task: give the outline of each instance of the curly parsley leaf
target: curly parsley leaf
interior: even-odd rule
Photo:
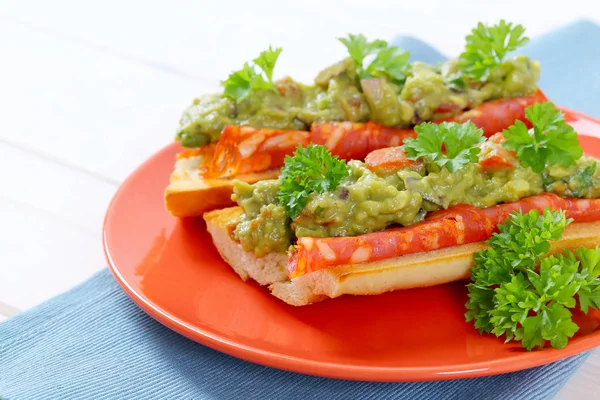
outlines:
[[[361,34],[355,35],[350,33],[347,38],[339,38],[338,40],[344,44],[347,49],[350,56],[357,66],[362,67],[364,61],[367,56],[377,53],[381,49],[386,48],[388,45],[386,41],[382,40],[376,40],[369,42],[365,36]]]
[[[397,47],[389,47],[379,51],[371,64],[369,64],[366,70],[367,77],[371,77],[384,78],[398,84],[402,84],[411,70],[411,66],[408,61],[410,56],[409,53]]]
[[[596,278],[600,275],[600,247],[598,247],[594,249],[579,248],[575,251],[576,257],[580,260],[582,268],[579,276],[581,280],[581,287],[578,293],[581,309],[586,315],[591,307],[596,309],[600,308],[600,279]]]
[[[312,144],[304,148],[299,144],[293,156],[286,156],[280,177],[281,185],[278,195],[279,200],[286,208],[288,214],[292,219],[297,217],[308,201],[308,197],[312,192],[322,193],[334,190],[338,185],[349,173],[346,162],[331,154],[325,146]]]
[[[273,50],[270,46],[268,50],[261,52],[260,56],[253,60],[254,66],[246,62],[241,70],[232,72],[229,76],[227,80],[221,82],[224,88],[224,95],[234,100],[239,103],[246,99],[253,91],[261,89],[268,90],[275,90],[275,86],[272,78],[275,65],[278,58],[282,50],[280,47]],[[257,72],[256,67],[260,68],[261,72]]]
[[[564,212],[547,209],[540,215],[535,209],[526,214],[515,213],[503,224],[499,225],[499,232],[486,242],[489,247],[475,254],[475,267],[471,273],[471,282],[468,286],[469,298],[466,304],[466,321],[474,321],[474,326],[481,332],[489,332],[499,336],[505,335],[506,341],[520,341],[525,348],[529,350],[548,342],[555,348],[564,347],[579,328],[573,321],[570,309],[577,307],[577,297],[580,309],[587,314],[589,307],[597,309],[600,305],[600,247],[593,249],[582,248],[574,252],[566,251],[562,254],[547,255],[550,249],[550,241],[560,239],[565,228],[572,220],[565,218]]]
[[[480,332],[478,333],[490,332],[495,328],[491,321],[490,314],[494,307],[494,300],[495,292],[493,288],[471,284],[470,283],[468,295],[469,299],[466,304],[468,310],[465,315],[467,323],[468,322],[474,321],[474,327]]]
[[[575,253],[580,261],[582,265],[582,269],[588,273],[588,274],[597,276],[600,275],[600,247],[593,249],[581,248],[575,251]]]
[[[416,126],[417,137],[415,139],[411,138],[406,139],[402,147],[409,159],[414,160],[421,158],[440,167],[445,167],[451,172],[455,172],[467,165],[478,161],[478,155],[481,149],[479,147],[485,140],[482,129],[478,128],[470,121],[461,124],[453,122],[445,122],[438,124],[427,122],[422,123]]]
[[[564,121],[564,115],[550,102],[536,103],[525,110],[526,118],[530,121],[533,127],[530,131],[522,121],[516,121],[514,125],[503,131],[506,140],[502,146],[515,151],[522,165],[531,167],[534,172],[542,172],[547,165],[559,164],[565,167],[571,166],[584,154],[574,129]]]
[[[351,58],[355,63],[359,79],[378,78],[383,78],[397,84],[403,84],[411,70],[411,66],[409,62],[410,54],[407,52],[395,46],[389,46],[386,41],[380,40],[368,41],[364,35],[360,34],[357,35],[349,34],[347,38],[338,38],[346,47]]]
[[[574,296],[580,287],[581,282],[577,274],[580,265],[579,262],[572,253],[568,252],[564,254],[553,255],[546,257],[540,259],[539,272],[532,269],[527,271],[527,276],[531,284],[537,293],[547,301],[551,300],[569,308],[575,307],[576,303]]]
[[[551,247],[549,241],[561,239],[565,226],[572,221],[566,218],[564,212],[547,211],[540,216],[536,209],[526,214],[514,213],[506,223],[499,225],[499,232],[495,234],[488,240],[486,249],[476,253],[474,257],[477,268],[472,271],[472,276],[477,284],[484,287],[497,285],[509,280],[514,271],[525,272],[535,267],[535,260],[547,253]]]
[[[273,49],[269,45],[269,49],[260,53],[259,57],[253,60],[256,65],[263,71],[266,76],[269,83],[273,85],[273,80],[272,80],[274,68],[278,58],[282,51],[282,48]]]
[[[503,62],[504,58],[508,52],[513,51],[525,44],[530,40],[524,35],[525,30],[522,25],[514,25],[503,20],[498,24],[491,26],[487,26],[480,22],[471,32],[466,38],[466,42],[465,51],[459,56],[459,64],[464,75],[476,81],[485,82],[489,77],[492,71]]]
[[[522,344],[527,350],[531,350],[535,347],[541,347],[546,339],[550,342],[551,346],[557,348],[563,348],[567,344],[569,339],[577,332],[579,328],[572,320],[572,314],[567,308],[557,303],[553,303],[548,306],[546,306],[536,315],[527,317],[522,323],[523,327]]]
[[[497,336],[505,335],[507,341],[515,339],[520,340],[524,334],[520,325],[527,317],[531,310],[538,307],[539,301],[539,296],[534,292],[527,290],[530,285],[522,273],[518,273],[511,277],[509,281],[502,283],[499,287],[494,290],[493,307],[489,313],[489,320],[492,327],[491,333]]]

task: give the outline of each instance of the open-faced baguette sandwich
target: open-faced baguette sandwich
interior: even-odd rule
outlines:
[[[564,120],[561,112],[548,102],[529,107],[525,113],[533,129],[520,122],[486,140],[482,131],[470,123],[422,123],[416,127],[417,138],[405,140],[404,146],[378,150],[368,155],[364,162],[354,160],[347,163],[330,154],[324,146],[299,147],[292,157],[287,157],[279,178],[250,184],[236,180],[233,198],[240,205],[204,214],[208,229],[221,256],[244,280],[251,278],[268,287],[272,294],[291,305],[300,306],[343,295],[375,295],[394,290],[435,285],[468,278],[475,263],[474,254],[483,251],[503,225],[522,233],[549,230],[531,243],[552,242],[540,253],[529,253],[532,263],[537,255],[583,247],[592,249],[600,244],[600,172],[595,159],[583,155],[576,133]],[[519,223],[519,213],[527,214],[531,224]],[[535,219],[530,210],[542,215]],[[550,227],[561,222],[560,230]],[[501,238],[508,239],[503,230]]]
[[[174,216],[182,217],[202,215],[206,211],[232,205],[233,179],[251,183],[277,177],[286,155],[291,155],[298,145],[318,144],[326,147],[334,155],[346,160],[361,160],[375,149],[401,145],[406,138],[415,137],[414,126],[424,121],[439,123],[446,121],[460,122],[471,121],[488,136],[507,128],[517,120],[525,121],[524,111],[527,106],[547,100],[537,85],[540,72],[540,64],[520,55],[504,60],[502,55],[490,55],[491,60],[480,60],[473,56],[481,53],[470,35],[465,50],[458,58],[435,65],[409,61],[409,53],[380,40],[369,42],[363,35],[350,35],[340,40],[348,49],[350,57],[319,72],[313,85],[304,85],[289,78],[273,81],[273,68],[282,49],[267,49],[250,66],[247,62],[242,70],[234,72],[223,83],[223,93],[208,95],[195,100],[182,116],[176,139],[188,150],[179,154],[165,196],[166,209]],[[520,32],[515,43],[508,44],[507,51],[513,50],[524,41]],[[499,27],[479,28],[493,30]]]

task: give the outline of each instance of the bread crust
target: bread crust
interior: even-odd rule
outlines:
[[[166,188],[164,194],[165,206],[171,215],[178,217],[193,217],[200,216],[209,211],[233,205],[231,198],[233,191],[233,179],[229,178],[217,179],[206,179],[201,176],[199,168],[202,158],[195,156],[177,160],[174,170],[170,178],[170,183]],[[279,169],[273,169],[258,173],[244,174],[234,178],[251,184],[261,180],[278,178]]]
[[[245,282],[249,277],[262,285],[266,285],[288,279],[287,265],[288,257],[286,253],[271,253],[263,257],[259,258],[252,252],[248,252],[230,236],[230,224],[239,218],[244,211],[239,207],[230,207],[205,213],[203,217],[206,222],[208,231],[211,235],[214,243],[221,256]]]
[[[245,252],[241,245],[230,237],[228,225],[240,216],[243,211],[239,206],[205,213],[204,218],[215,245],[223,258],[244,281],[251,277],[262,285],[266,285],[274,296],[293,306],[302,306],[343,295],[376,295],[395,290],[432,286],[469,278],[470,270],[473,266],[473,254],[487,246],[484,242],[480,242],[450,247],[434,251],[406,255],[379,261],[330,267],[306,274],[290,280],[287,271],[288,255],[283,253],[274,253],[262,258],[257,257],[251,252]],[[560,240],[552,242],[551,253],[568,249],[583,247],[593,247],[600,244],[600,221],[585,223],[574,223],[567,226]]]

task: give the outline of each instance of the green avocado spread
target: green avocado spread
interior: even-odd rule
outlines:
[[[321,71],[316,77],[313,85],[305,85],[287,77],[275,82],[276,90],[259,89],[252,92],[249,96],[239,103],[221,94],[211,94],[195,99],[181,116],[176,137],[184,147],[196,147],[217,141],[224,126],[230,124],[266,128],[307,130],[313,121],[344,121],[361,122],[370,120],[388,126],[407,127],[425,121],[451,116],[490,100],[522,96],[536,92],[540,71],[540,65],[525,56],[519,55],[505,61],[495,68],[486,81],[468,85],[457,79],[459,68],[456,58],[435,66],[419,62],[412,62],[405,81],[401,86],[383,78],[358,79],[354,62],[348,58]]]
[[[284,207],[278,201],[279,180],[265,180],[252,185],[239,181],[235,182],[233,197],[245,212],[236,224],[233,235],[242,245],[246,251],[253,251],[258,257],[272,251],[285,252],[296,237],[308,236],[313,237],[351,236],[382,230],[391,225],[406,226],[422,220],[427,213],[461,203],[482,207],[489,207],[500,203],[516,201],[524,197],[545,192],[552,192],[564,197],[595,198],[600,197],[600,172],[595,159],[584,156],[577,160],[576,165],[566,168],[557,165],[548,167],[539,174],[521,166],[492,172],[483,170],[479,164],[473,163],[453,173],[444,168],[429,167],[420,169],[410,168],[379,175],[369,170],[362,161],[348,161],[349,174],[334,191],[310,194],[306,205],[293,221],[289,218]]]

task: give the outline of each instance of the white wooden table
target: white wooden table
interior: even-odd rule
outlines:
[[[343,6],[321,0],[304,0],[291,3],[261,0],[246,2],[176,0],[167,2],[107,0],[100,2],[66,1],[0,1],[0,320],[36,305],[76,285],[106,265],[101,248],[101,225],[106,208],[119,183],[145,158],[172,140],[179,116],[195,95],[218,89],[219,81],[270,44],[284,47],[276,72],[309,82],[321,66],[342,58],[345,49],[334,39],[347,33],[363,33],[370,38],[389,39],[404,32],[421,38],[452,56],[463,47],[464,36],[477,21],[494,22],[502,18],[524,24],[532,38],[554,27],[584,17],[600,23],[600,13],[594,1],[544,2],[543,12],[537,2],[421,1],[405,4],[392,0],[369,2],[355,0],[345,1]],[[600,398],[600,349],[588,358],[587,362],[558,394],[557,399]]]

